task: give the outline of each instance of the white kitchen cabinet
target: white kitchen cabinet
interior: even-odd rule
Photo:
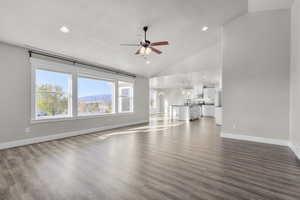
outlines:
[[[216,90],[215,88],[204,88],[203,91],[203,95],[204,99],[208,99],[212,100],[213,103],[214,101]]]
[[[216,107],[215,110],[215,121],[217,125],[222,125],[223,119],[222,120],[223,112],[223,108],[221,107]]]
[[[215,106],[213,105],[203,105],[202,108],[202,116],[207,117],[214,117],[215,115]]]

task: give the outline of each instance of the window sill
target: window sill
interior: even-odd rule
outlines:
[[[119,112],[118,114],[126,114],[135,113],[132,111],[127,111],[123,112]]]
[[[118,116],[127,115],[134,114],[134,112],[128,112],[126,113],[109,113],[105,114],[93,115],[83,115],[75,117],[75,119],[80,120],[90,119],[97,118],[107,117]]]
[[[42,119],[33,119],[31,120],[31,124],[45,123],[52,122],[67,121],[75,119],[72,117],[64,117],[62,118],[50,118],[46,119],[48,118]]]
[[[86,115],[80,115],[76,117],[73,118],[79,120],[98,118],[105,117],[115,116],[119,114],[115,113],[107,113],[105,114],[96,114],[92,115],[94,114]]]
[[[126,115],[131,115],[135,113],[133,112],[124,112],[120,113],[111,113],[107,114],[91,115],[83,115],[75,117],[71,117],[57,118],[39,119],[33,119],[29,122],[32,124],[46,123],[57,122],[67,121],[76,120],[82,120],[93,119],[97,118],[110,117]]]

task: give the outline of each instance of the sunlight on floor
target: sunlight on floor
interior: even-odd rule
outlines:
[[[165,131],[172,127],[175,127],[183,125],[186,122],[173,122],[166,120],[164,123],[160,124],[156,124],[145,126],[134,128],[129,129],[124,131],[120,131],[114,132],[99,136],[98,138],[102,140],[108,139],[109,137],[119,135],[124,135],[140,133],[156,133],[161,131]],[[156,119],[154,118],[156,121],[157,119],[156,117]],[[153,118],[151,119],[153,120]]]
[[[108,134],[99,136],[98,138],[103,140],[108,138],[112,136],[120,135],[124,135],[138,133],[144,133],[151,132],[164,131],[168,129],[169,128],[149,128],[151,129],[139,130],[135,130],[129,131],[131,130],[127,131],[115,132]]]
[[[159,128],[163,128],[174,127],[179,126],[185,123],[183,122],[179,123],[172,123],[160,125],[153,125],[141,127],[129,129],[130,130],[137,130],[148,129]]]

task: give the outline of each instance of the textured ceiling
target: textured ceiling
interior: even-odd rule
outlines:
[[[187,1],[179,0],[83,0],[33,0],[29,1],[21,0],[1,0],[0,13],[0,40],[15,44],[26,45],[95,63],[104,65],[149,77],[158,74],[165,69],[177,64],[191,56],[216,44],[218,40],[220,26],[231,19],[246,12],[248,4],[246,0],[191,0]],[[142,57],[134,55],[136,47],[120,47],[119,43],[135,43],[141,41],[141,29],[143,25],[150,25],[149,40],[154,41],[169,40],[171,46],[159,48],[164,52],[160,56],[152,54],[148,57],[151,62],[148,66]],[[72,31],[67,34],[60,33],[59,28],[63,25],[68,26]],[[207,32],[200,31],[205,24],[210,28]]]

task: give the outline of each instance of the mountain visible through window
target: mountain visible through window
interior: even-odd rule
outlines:
[[[99,115],[113,113],[114,111],[114,82],[109,81],[90,78],[84,77],[78,77],[78,115]]]

